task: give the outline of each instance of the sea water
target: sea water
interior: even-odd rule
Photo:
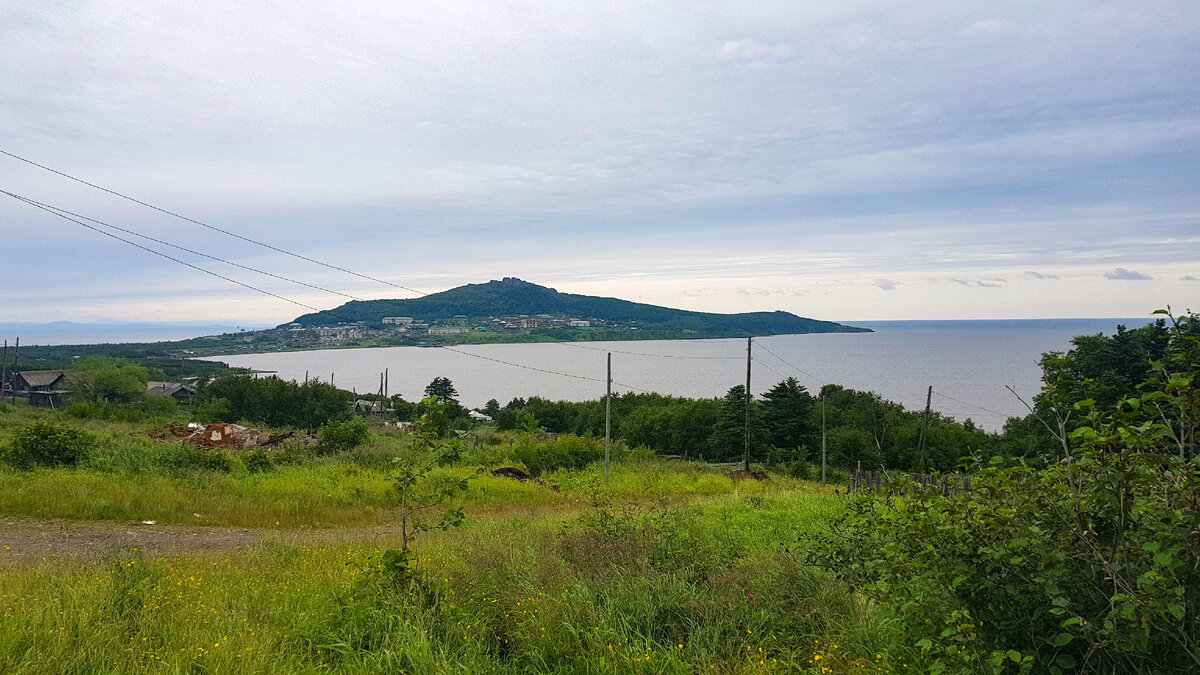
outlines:
[[[1008,417],[1027,414],[1022,398],[1030,403],[1041,387],[1039,360],[1044,352],[1069,350],[1074,335],[1114,332],[1118,323],[1136,328],[1150,319],[1050,319],[1036,320],[847,322],[876,332],[786,335],[755,338],[751,347],[751,389],[757,396],[786,377],[793,377],[814,394],[826,383],[875,392],[910,409],[924,408],[928,387],[933,386],[932,409],[961,420],[969,418],[983,428],[997,432]],[[591,400],[604,396],[607,353],[612,353],[613,392],[644,391],[687,397],[718,397],[746,380],[746,339],[704,339],[573,343],[494,344],[444,348],[400,347],[325,350],[212,357],[234,366],[274,372],[286,379],[314,378],[360,392],[378,392],[381,374],[387,369],[389,393],[417,401],[434,376],[451,378],[464,405],[475,408],[494,398],[502,405],[512,398],[538,396],[552,400]]]

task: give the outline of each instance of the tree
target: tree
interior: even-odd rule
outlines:
[[[146,368],[122,359],[107,357],[87,357],[76,362],[65,373],[72,389],[72,397],[79,400],[126,404],[143,400],[147,392],[148,375]]]
[[[423,521],[420,517],[426,510],[444,505],[456,495],[466,492],[471,476],[449,483],[423,480],[435,466],[448,463],[458,456],[457,442],[440,441],[437,434],[427,430],[437,424],[427,413],[418,420],[416,433],[410,435],[407,449],[391,460],[394,474],[387,479],[392,481],[399,508],[400,521],[401,549],[388,549],[381,557],[381,569],[393,583],[407,583],[413,579],[411,548],[411,540],[420,533],[434,529],[447,529],[460,526],[464,519],[462,505],[451,508],[436,522]],[[419,404],[427,411],[439,410],[436,400],[424,399]]]
[[[709,458],[721,461],[736,460],[743,457],[745,449],[746,420],[746,388],[742,385],[737,385],[729,390],[721,400],[721,411],[707,443]],[[750,451],[751,459],[765,455],[765,430],[762,424],[760,404],[751,401],[749,422],[751,443]]]
[[[493,398],[487,402],[482,410],[482,412],[495,420],[501,409],[497,400]]]
[[[775,447],[791,449],[803,446],[816,447],[814,439],[818,431],[810,418],[814,405],[814,399],[794,377],[788,377],[763,395],[763,422],[766,428],[769,443]]]
[[[434,378],[431,382],[425,389],[425,395],[428,397],[437,397],[438,400],[444,403],[453,402],[457,402],[457,398],[458,392],[449,378],[439,376]]]

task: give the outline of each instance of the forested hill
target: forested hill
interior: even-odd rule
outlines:
[[[617,324],[635,323],[643,329],[666,330],[722,336],[844,332],[870,332],[866,329],[801,317],[784,311],[721,314],[690,311],[632,302],[615,298],[598,297],[565,293],[514,278],[506,278],[500,281],[466,285],[415,299],[393,300],[351,301],[334,309],[299,316],[294,322],[306,327],[325,326],[356,322],[379,325],[384,317],[405,316],[432,323],[464,315],[472,320],[493,317],[544,314]]]

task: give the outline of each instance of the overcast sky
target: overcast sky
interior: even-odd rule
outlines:
[[[758,2],[449,3],[313,2],[96,3],[41,1],[0,5],[0,148],[177,213],[391,283],[429,292],[510,275],[569,291],[717,312],[779,309],[831,320],[1141,316],[1162,305],[1200,308],[1200,2]],[[0,194],[1,321],[180,320],[274,324],[309,310],[166,261]],[[313,265],[195,226],[0,155],[0,188],[173,243],[361,298],[412,297],[407,291]],[[175,251],[176,257],[307,305],[328,309],[347,299]]]

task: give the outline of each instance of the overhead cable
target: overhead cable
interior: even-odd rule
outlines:
[[[61,218],[75,223],[88,229],[118,240],[137,248],[231,283],[290,303],[314,311],[321,311],[320,309],[237,280],[187,262],[129,240],[47,207],[41,205],[19,195],[0,189],[0,194],[4,194]]]
[[[976,409],[1005,417],[1011,417],[1012,415],[974,404],[946,395],[934,390],[933,394],[945,399]]]
[[[96,184],[7,151],[0,149],[0,154],[7,156],[79,183],[132,202],[159,212],[234,238],[250,243],[302,260],[354,276],[411,292],[423,296],[427,293],[325,262],[223,229],[138,199],[128,195]]]
[[[440,346],[439,348],[454,352],[460,354],[509,366],[555,375],[587,381],[601,383],[606,383],[605,378],[596,378],[520,364],[461,350],[450,346]],[[653,393],[648,391],[614,381],[613,384],[628,389],[642,393]]]
[[[166,246],[212,260],[281,280],[354,300],[362,301],[362,298],[287,277],[211,255],[149,236],[129,229],[114,225],[58,207],[40,202],[27,197],[20,198],[30,204],[85,220],[118,231]]]
[[[643,353],[609,349],[601,347],[596,347],[571,343],[559,343],[562,345],[582,349],[645,357],[660,358],[695,360],[741,360],[740,356],[723,357],[711,356],[692,356]]]
[[[773,356],[777,359],[791,368],[807,376],[822,385],[830,384],[829,383],[818,377],[802,369],[776,354],[761,343],[756,341],[755,344],[759,346],[762,350]]]

